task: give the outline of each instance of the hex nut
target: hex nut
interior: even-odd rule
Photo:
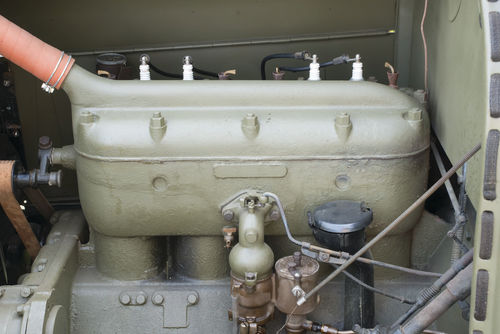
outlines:
[[[119,300],[121,304],[126,305],[130,304],[131,300],[131,297],[127,294],[122,294],[121,296],[120,294]]]
[[[140,294],[136,297],[136,303],[139,305],[141,305],[145,304],[146,300],[146,297],[144,295]]]
[[[153,304],[157,305],[161,305],[162,304],[164,300],[163,296],[159,294],[155,294],[152,299]]]
[[[80,117],[79,119],[81,123],[90,123],[94,122],[95,118],[94,114],[88,111],[83,111],[80,113]]]
[[[346,113],[343,113],[335,117],[335,124],[338,126],[347,127],[351,125],[351,122],[350,115]]]
[[[187,298],[187,302],[191,305],[193,305],[197,303],[198,301],[198,296],[195,294],[189,294]]]
[[[224,220],[229,221],[231,221],[234,217],[234,213],[233,211],[228,209],[229,210],[224,210],[223,215]]]
[[[166,126],[166,122],[164,117],[162,116],[161,112],[155,112],[151,118],[150,121],[150,127],[153,128],[160,129],[158,128],[163,128]]]
[[[29,287],[23,287],[21,290],[20,294],[23,298],[27,298],[31,296],[33,292],[33,289]]]

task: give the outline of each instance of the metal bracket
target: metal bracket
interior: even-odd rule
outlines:
[[[312,251],[306,248],[301,248],[301,253],[320,262],[332,264],[341,265],[346,262],[347,258],[341,258],[333,257],[326,253],[322,252],[318,252]]]
[[[188,312],[188,308],[197,304],[199,300],[199,294],[195,291],[157,291],[153,293],[152,300],[153,304],[159,306],[163,306],[163,328],[187,328],[189,325]]]
[[[230,198],[230,199],[221,205],[221,213],[225,221],[229,223],[237,223],[239,214],[241,208],[246,206],[248,200],[253,199],[257,206],[264,205],[267,201],[271,200],[272,201],[268,203],[272,205],[272,207],[265,216],[264,223],[267,224],[279,220],[281,216],[277,206],[273,201],[267,197],[263,195],[265,192],[254,190],[248,190],[239,193]]]

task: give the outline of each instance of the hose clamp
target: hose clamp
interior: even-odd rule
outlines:
[[[72,57],[71,55],[69,56],[66,64],[64,68],[56,82],[52,85],[50,85],[50,81],[52,80],[60,65],[63,59],[65,54],[63,50],[57,62],[53,71],[47,80],[47,81],[42,84],[41,87],[45,92],[50,94],[54,92],[55,88],[56,87],[57,87],[59,83],[67,69],[71,61]]]

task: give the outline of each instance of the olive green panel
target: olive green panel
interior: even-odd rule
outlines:
[[[429,79],[429,109],[432,125],[449,158],[454,162],[461,158],[470,148],[483,140],[485,119],[487,83],[485,75],[485,57],[483,31],[480,22],[480,5],[478,0],[442,0],[438,1],[429,1],[425,29],[428,47]],[[420,31],[420,24],[424,1],[422,0],[415,3],[413,44],[411,62],[411,75],[410,86],[419,88],[424,87],[424,56]],[[481,186],[481,170],[484,149],[469,161],[467,183],[468,193],[474,206],[478,206]]]
[[[497,22],[491,20],[490,13],[500,13],[500,3],[482,0],[482,19],[484,23],[484,37],[486,52],[482,55],[485,68],[485,79],[488,89],[483,95],[486,102],[490,99],[491,109],[491,115],[488,107],[483,113],[487,115],[483,132],[488,136],[483,141],[484,150],[488,152],[483,162],[484,166],[483,172],[485,177],[484,188],[484,194],[478,207],[477,226],[475,240],[474,274],[472,284],[471,323],[470,334],[483,333],[497,333],[500,325],[500,306],[499,302],[500,284],[500,254],[499,249],[500,231],[498,223],[500,212],[500,200],[498,196],[498,176],[500,172],[500,165],[498,159],[498,148],[495,144],[494,136],[489,136],[500,129],[500,121],[493,112],[498,103],[495,95],[499,92],[494,86],[491,87],[493,95],[489,93],[490,76],[498,76],[500,72],[500,64],[493,55],[498,49],[498,39],[495,45],[490,42],[497,35],[493,28],[498,26]],[[492,178],[493,191],[489,191],[487,180]]]
[[[290,36],[384,28],[389,29],[394,28],[396,0],[379,0],[375,1],[357,0],[316,0],[312,1],[294,0],[230,0],[181,0],[123,1],[119,0],[107,1],[98,0],[76,1],[54,0],[49,3],[33,0],[19,2],[13,1],[3,1],[1,10],[3,15],[47,42],[68,50],[75,51],[174,44],[208,41],[247,40],[284,36]]]

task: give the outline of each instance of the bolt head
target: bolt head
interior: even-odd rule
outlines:
[[[163,296],[159,294],[155,294],[152,298],[152,300],[153,304],[157,305],[161,305],[162,304],[164,300]]]
[[[408,111],[408,120],[415,121],[417,121],[422,120],[422,109],[418,108],[415,108]]]
[[[151,118],[150,121],[150,127],[153,128],[162,128],[166,126],[166,122],[164,117],[161,114],[161,112],[155,112]]]
[[[43,136],[39,138],[39,148],[42,149],[48,149],[52,147],[52,142],[49,136]]]
[[[90,123],[94,122],[95,119],[95,115],[92,113],[88,111],[82,111],[80,114],[80,118],[79,118],[81,123]]]
[[[28,298],[33,293],[33,289],[29,287],[23,287],[21,290],[20,295],[24,298]]]
[[[187,302],[191,305],[193,305],[197,303],[198,301],[198,296],[195,294],[189,294],[187,298]]]
[[[234,217],[234,212],[231,210],[224,210],[223,215],[224,220],[228,221],[232,221]]]
[[[243,126],[246,127],[257,127],[258,125],[258,119],[256,115],[252,113],[248,114],[247,115],[243,120]]]
[[[130,304],[131,300],[130,296],[127,294],[123,294],[121,295],[120,295],[119,299],[121,304],[126,305]]]
[[[136,300],[137,304],[141,305],[145,304],[146,300],[146,297],[144,295],[140,294],[136,297]]]
[[[335,124],[338,126],[348,126],[351,124],[350,115],[346,113],[343,113],[335,117]]]

